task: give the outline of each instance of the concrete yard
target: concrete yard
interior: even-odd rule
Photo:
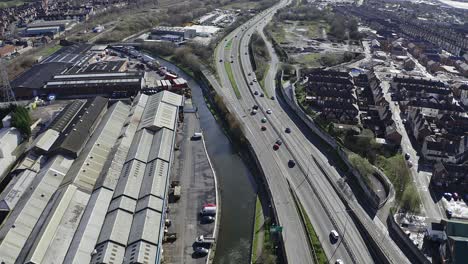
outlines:
[[[175,163],[172,172],[171,181],[180,181],[181,189],[181,198],[176,202],[169,203],[169,209],[168,218],[172,220],[172,225],[168,229],[169,233],[177,233],[177,240],[172,243],[169,242],[163,245],[164,249],[164,257],[165,263],[206,263],[206,256],[198,256],[194,254],[195,240],[198,235],[212,236],[214,232],[215,223],[201,224],[199,212],[205,203],[216,203],[215,179],[204,148],[202,140],[191,140],[191,136],[196,132],[200,131],[199,121],[196,113],[185,113],[185,121],[181,125],[184,129],[179,129],[176,139],[176,147],[180,148],[175,153]]]

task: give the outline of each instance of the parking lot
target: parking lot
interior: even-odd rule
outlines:
[[[167,242],[163,245],[165,263],[205,263],[207,256],[204,254],[198,254],[194,251],[196,247],[202,246],[209,249],[211,243],[205,243],[201,244],[195,242],[196,238],[201,235],[211,237],[214,231],[215,222],[203,222],[200,212],[204,204],[216,203],[215,184],[214,175],[205,152],[202,140],[192,140],[191,138],[194,133],[200,131],[199,125],[199,121],[195,113],[185,113],[184,122],[179,130],[176,140],[175,162],[171,177],[171,181],[178,181],[181,187],[181,193],[180,198],[176,201],[170,196],[169,210],[168,217],[172,222],[170,227],[168,228],[167,233],[175,233],[177,237],[176,241]]]

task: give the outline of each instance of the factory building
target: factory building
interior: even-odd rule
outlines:
[[[188,28],[178,27],[171,27],[159,26],[152,29],[151,34],[151,39],[166,39],[183,40],[190,39],[196,37],[196,30]]]
[[[6,216],[0,228],[0,262],[11,263],[160,263],[167,192],[179,111],[184,99],[178,95],[165,91],[154,95],[138,94],[130,106],[119,101],[108,107],[108,100],[99,97],[87,100],[77,100],[67,106],[53,121],[45,132],[36,140],[24,159],[13,170],[15,177],[0,196],[0,214]]]

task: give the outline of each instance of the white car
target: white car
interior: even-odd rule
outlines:
[[[335,264],[344,264],[344,261],[340,259],[337,259],[335,262]]]
[[[266,112],[267,114],[271,114],[272,112],[272,110],[271,109],[267,109]]]
[[[333,239],[338,240],[339,239],[339,235],[337,231],[335,230],[331,230],[330,234]]]

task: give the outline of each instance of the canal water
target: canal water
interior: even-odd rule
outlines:
[[[159,60],[162,66],[166,66],[170,70],[176,72],[178,75],[187,80],[188,84],[192,91],[192,98],[193,104],[197,106],[201,127],[203,131],[209,155],[217,174],[219,193],[221,200],[221,211],[220,226],[217,241],[214,263],[219,264],[245,264],[250,263],[251,244],[255,211],[256,193],[256,189],[253,177],[246,165],[240,157],[235,151],[232,144],[224,133],[222,129],[209,110],[204,100],[201,85],[184,72],[172,64],[163,60]]]

